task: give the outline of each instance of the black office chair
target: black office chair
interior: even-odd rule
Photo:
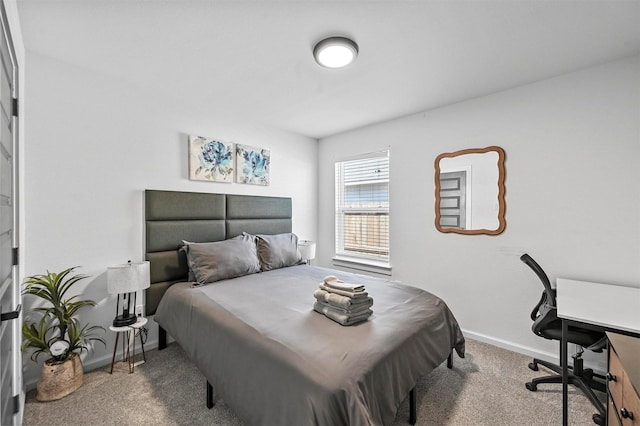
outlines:
[[[606,346],[606,337],[604,332],[589,330],[569,325],[567,342],[578,345],[578,352],[572,356],[574,365],[569,367],[568,383],[580,388],[598,411],[592,418],[597,425],[604,425],[606,420],[606,410],[594,392],[594,389],[606,393],[606,386],[604,382],[593,379],[598,378],[605,380],[604,376],[594,373],[592,369],[584,369],[582,355],[584,347],[595,352],[601,352]],[[556,304],[556,291],[552,289],[549,279],[541,267],[527,254],[523,254],[519,259],[532,269],[542,282],[544,289],[540,300],[531,313],[531,318],[534,322],[531,328],[535,334],[546,339],[562,341],[562,321],[557,317]],[[538,364],[542,365],[558,374],[536,378],[525,384],[526,388],[531,391],[536,391],[539,384],[546,383],[562,383],[562,366],[534,358],[533,362],[529,364],[529,368],[534,371],[538,371]]]

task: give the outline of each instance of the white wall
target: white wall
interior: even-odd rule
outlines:
[[[92,276],[77,289],[100,305],[81,319],[107,328],[115,315],[115,299],[106,292],[106,268],[110,265],[143,259],[143,189],[155,189],[279,196],[290,196],[293,200],[293,231],[304,239],[315,239],[317,235],[317,156],[318,144],[316,140],[244,122],[243,118],[205,116],[179,99],[168,99],[101,74],[77,68],[27,51],[26,66],[27,91],[25,120],[28,131],[24,166],[25,210],[24,268],[27,276],[81,264],[80,272]],[[248,185],[188,181],[188,140],[189,133],[271,149],[271,184],[267,187]],[[107,349],[100,345],[83,360],[87,369],[109,362],[114,336],[107,331]],[[32,387],[39,373],[39,366],[26,359],[25,382]],[[150,345],[157,339],[157,327],[151,322]]]
[[[640,287],[640,56],[506,91],[322,139],[319,146],[319,219],[318,264],[329,266],[333,252],[334,216],[333,163],[346,157],[390,147],[391,185],[391,258],[393,278],[425,289],[442,297],[451,308],[467,335],[526,353],[542,352],[547,357],[557,357],[558,344],[532,335],[529,315],[542,290],[540,280],[517,258],[525,251],[539,262],[553,281],[557,276]],[[498,236],[469,236],[438,233],[434,225],[434,161],[438,153],[500,145],[506,152],[506,231]]]

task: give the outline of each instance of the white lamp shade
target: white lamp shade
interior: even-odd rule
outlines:
[[[316,250],[316,243],[312,241],[304,240],[300,240],[298,243],[298,251],[300,252],[302,259],[306,260],[310,260],[315,258]]]
[[[107,274],[107,286],[109,294],[119,294],[139,291],[150,287],[150,265],[148,261],[145,262],[124,264],[108,267]]]

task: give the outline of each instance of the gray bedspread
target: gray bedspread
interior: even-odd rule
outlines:
[[[420,289],[381,279],[317,267],[303,265],[274,270],[192,288],[188,282],[171,286],[159,304],[155,319],[181,346],[212,385],[215,391],[247,425],[380,425],[392,422],[399,406],[419,379],[444,361],[454,347],[460,357],[464,356],[464,338],[452,313],[441,299]],[[342,326],[313,310],[313,293],[325,275],[334,275],[347,282],[364,284],[368,293],[374,298],[373,314],[367,321],[351,326]]]

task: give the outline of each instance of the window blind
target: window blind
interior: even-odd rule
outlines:
[[[388,151],[366,155],[357,159],[338,162],[335,165],[336,254],[345,256],[382,261],[389,261],[389,158]]]

